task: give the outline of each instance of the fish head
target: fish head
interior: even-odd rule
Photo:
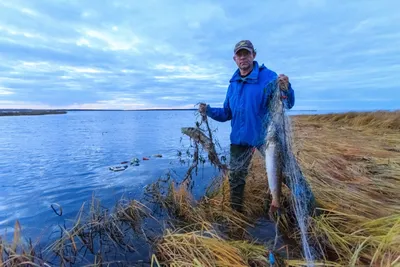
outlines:
[[[191,136],[196,132],[196,129],[193,127],[182,127],[181,130],[182,133],[186,135]]]
[[[209,148],[210,147],[212,143],[210,139],[198,128],[192,127],[182,127],[181,129],[182,133],[188,136],[194,140],[199,142],[204,146],[207,148]]]
[[[198,128],[192,127],[182,127],[181,130],[182,133],[197,141],[200,141],[204,135]]]

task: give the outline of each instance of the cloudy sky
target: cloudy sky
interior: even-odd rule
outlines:
[[[232,58],[234,44],[241,39],[251,39],[258,50],[257,60],[276,72],[288,75],[296,93],[296,109],[400,109],[400,0],[359,0],[345,1],[323,0],[257,0],[251,1],[135,0],[0,0],[0,108],[100,108],[123,109],[158,108],[192,108],[201,101],[220,106],[224,100],[229,80],[236,68]]]

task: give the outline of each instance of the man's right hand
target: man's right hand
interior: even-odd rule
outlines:
[[[199,113],[203,116],[206,116],[206,105],[207,107],[206,103],[200,103],[199,107],[198,111],[199,109]]]

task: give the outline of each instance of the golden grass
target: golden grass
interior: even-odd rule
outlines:
[[[14,229],[13,239],[10,245],[0,238],[0,267],[23,266],[50,266],[43,261],[40,255],[36,255],[35,244],[30,241],[26,245],[21,239],[21,226],[18,220],[15,222]]]
[[[29,246],[23,245],[20,227],[18,221],[15,226],[14,236],[11,244],[7,244],[0,239],[0,266],[93,266],[112,265],[115,252],[121,249],[125,254],[134,253],[136,248],[132,241],[135,238],[144,237],[146,240],[146,234],[142,227],[142,223],[145,218],[151,218],[155,220],[151,215],[149,209],[141,203],[135,200],[129,201],[122,200],[118,201],[114,211],[110,212],[101,206],[99,199],[93,198],[88,207],[88,213],[85,212],[85,205],[82,205],[72,226],[68,228],[60,226],[60,237],[43,249],[38,249],[30,243]],[[120,264],[124,263],[121,259],[117,259]],[[93,262],[88,261],[88,257],[93,259]],[[129,261],[125,264],[129,265]]]
[[[400,255],[400,135],[398,128],[399,112],[378,112],[370,113],[311,116],[298,116],[293,119],[293,133],[295,153],[303,172],[315,195],[321,215],[313,217],[309,235],[313,237],[315,245],[324,251],[323,257],[324,263],[317,263],[326,266],[394,266],[399,263]],[[254,156],[248,178],[245,196],[245,214],[248,221],[264,215],[269,202],[268,185],[263,162]],[[222,186],[213,191],[210,198],[202,199],[208,203],[215,203],[211,207],[212,212],[223,210],[229,213],[229,185],[225,176]],[[299,242],[298,231],[294,229],[291,214],[283,213],[280,230]],[[287,259],[284,264],[291,266],[305,266],[303,259]],[[284,187],[283,196],[286,209],[290,213],[287,201],[289,191]],[[214,220],[215,216],[204,216],[204,220],[210,219]]]
[[[352,113],[335,115],[301,116],[294,118],[294,137],[296,141],[296,154],[303,171],[310,184],[323,213],[321,216],[313,218],[312,233],[325,249],[339,262],[346,266],[356,266],[364,264],[375,266],[392,266],[399,261],[400,253],[400,133],[400,112]]]
[[[269,266],[268,255],[268,248],[248,241],[229,241],[220,237],[210,224],[202,223],[200,231],[190,232],[172,232],[167,230],[162,239],[158,244],[157,249],[157,257],[168,266],[232,266],[243,267],[252,264],[256,266]]]
[[[252,226],[251,219],[261,215],[265,209],[267,186],[255,186],[255,184],[259,182],[263,183],[264,179],[254,179],[254,177],[249,177],[247,182],[249,185],[245,190],[244,215],[233,210],[230,206],[230,191],[228,177],[229,176],[225,175],[221,186],[217,188],[212,192],[210,197],[205,196],[199,203],[199,208],[205,212],[205,219],[211,222],[224,222],[241,227]]]
[[[168,212],[171,221],[176,228],[184,227],[187,229],[195,230],[200,226],[199,222],[204,222],[229,226],[233,229],[243,229],[247,226],[251,226],[250,222],[245,215],[232,210],[229,204],[229,185],[226,177],[224,177],[222,184],[204,196],[199,200],[195,200],[192,194],[187,188],[186,183],[176,185],[174,181],[169,180],[165,181],[160,180],[148,187],[148,193],[154,201],[155,198],[157,203]]]
[[[395,129],[400,130],[400,110],[391,112],[387,111],[365,112],[350,112],[334,114],[316,115],[303,116],[302,121],[306,120],[310,122],[325,124],[329,123],[334,124],[344,125],[350,127],[364,127],[372,129],[375,128],[383,128],[395,130]]]
[[[292,119],[295,155],[316,198],[320,213],[312,218],[309,233],[315,245],[325,253],[316,261],[315,266],[400,266],[400,111],[396,112],[352,113],[311,116],[297,116]],[[171,180],[152,184],[148,187],[151,198],[168,212],[170,222],[161,237],[149,240],[142,225],[144,218],[156,219],[149,208],[137,201],[120,202],[113,214],[101,209],[98,202],[91,202],[89,214],[85,216],[81,210],[72,229],[62,229],[63,235],[44,251],[55,253],[64,265],[83,259],[82,247],[93,252],[94,262],[89,265],[98,266],[106,264],[103,251],[112,247],[126,251],[135,249],[128,230],[141,235],[154,245],[154,253],[150,260],[152,266],[269,266],[268,255],[273,240],[268,244],[258,244],[249,235],[240,240],[230,238],[229,233],[252,227],[255,220],[266,215],[270,199],[265,167],[260,155],[256,154],[252,161],[245,191],[244,214],[235,213],[229,206],[229,185],[227,175],[216,178],[220,182],[199,200],[194,199],[186,184],[177,184]],[[22,262],[29,262],[33,266],[43,266],[45,262],[38,257],[32,245],[24,249],[18,244],[20,227],[17,223],[13,243],[0,242],[0,266],[16,266]],[[282,199],[283,211],[279,221],[279,231],[300,244],[298,231],[294,226],[293,216],[289,202],[289,190],[284,186]],[[306,266],[305,261],[295,253],[287,253],[285,259],[275,250],[278,266]]]

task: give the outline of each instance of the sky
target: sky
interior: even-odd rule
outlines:
[[[325,0],[262,0],[244,1],[224,0],[218,1],[168,0],[0,0],[0,108],[134,109],[163,108],[195,108],[200,101],[216,107],[222,106],[231,77],[237,68],[232,58],[234,44],[243,39],[250,39],[257,50],[257,61],[273,71],[287,75],[295,92],[296,100],[293,110],[343,110],[400,109],[400,15],[400,0],[357,0],[347,1]]]

